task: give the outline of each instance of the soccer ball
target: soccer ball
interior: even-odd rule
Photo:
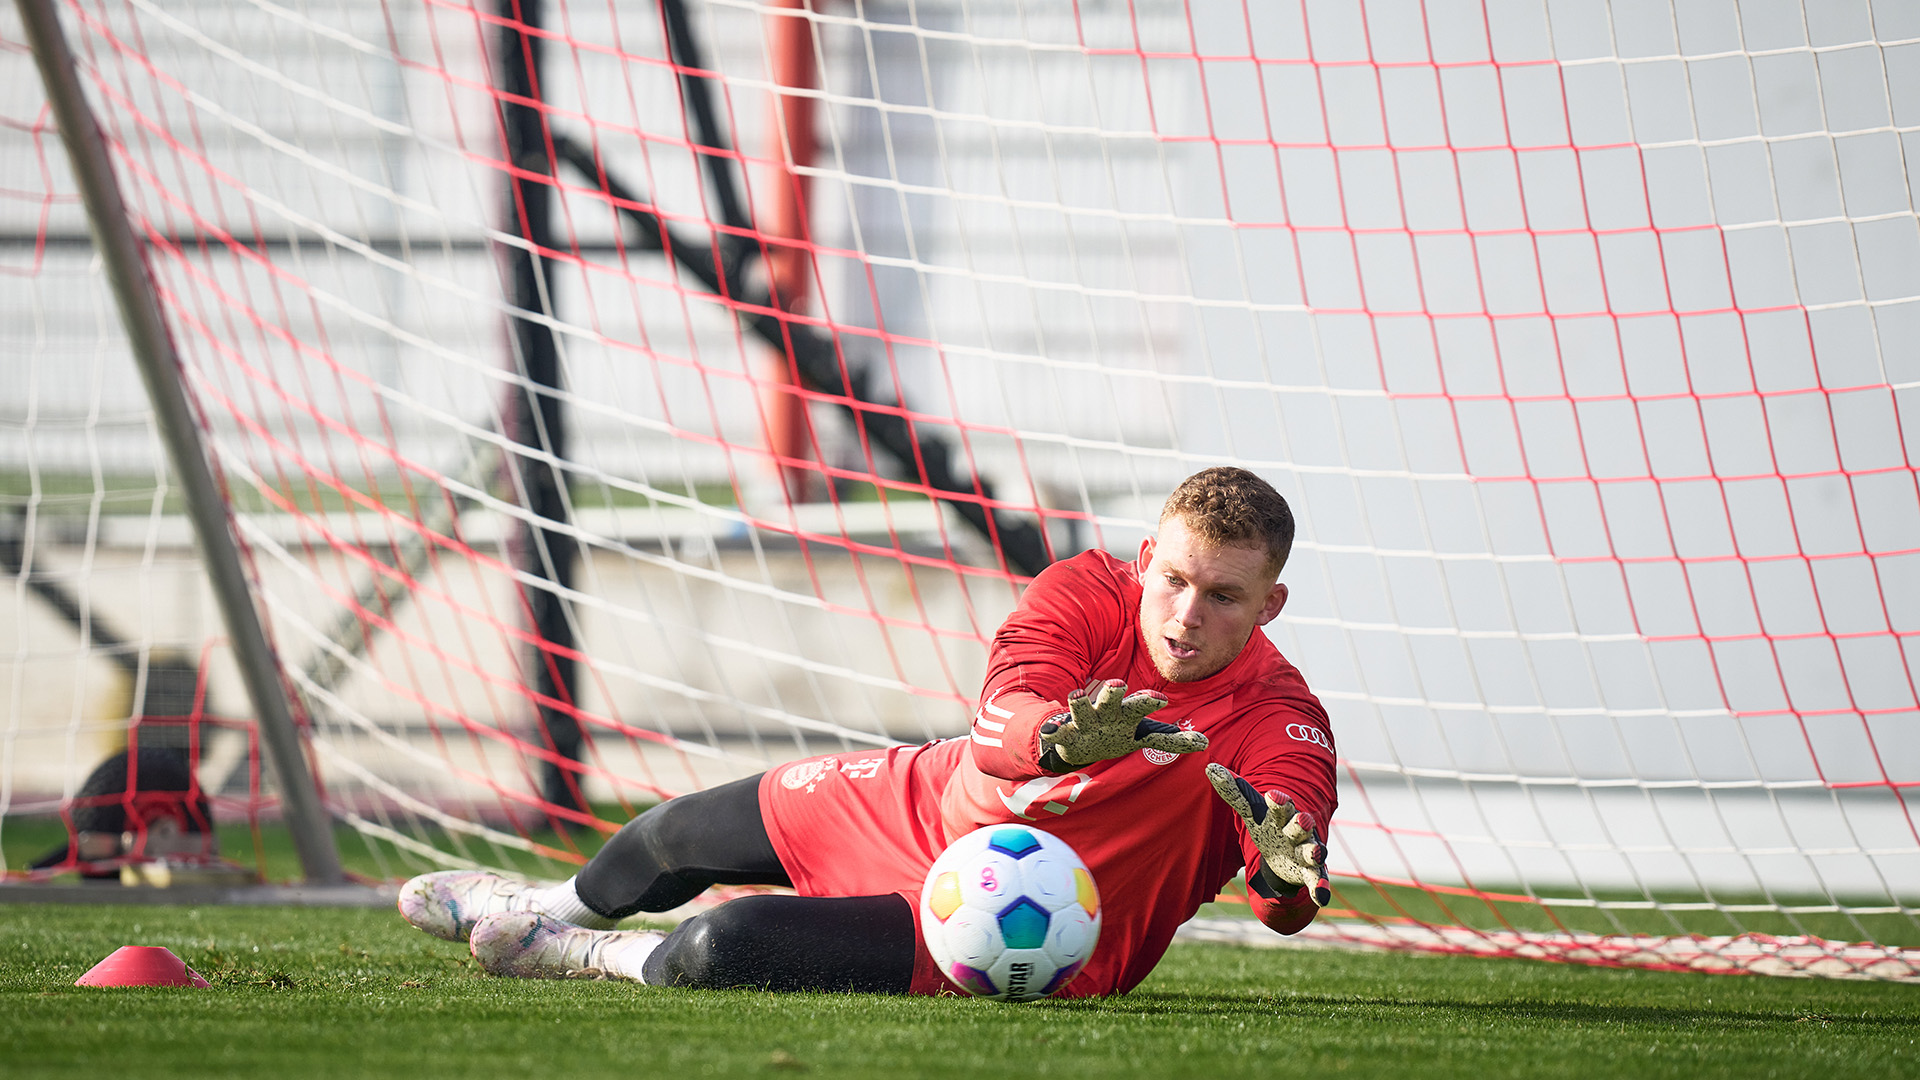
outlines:
[[[1038,829],[1014,823],[984,827],[954,841],[932,865],[922,890],[920,913],[924,937],[931,955],[947,978],[967,994],[1005,1001],[1026,1001],[1052,995],[1079,973],[1093,952],[1101,924],[1099,898],[1093,879],[1078,855],[1064,841]]]

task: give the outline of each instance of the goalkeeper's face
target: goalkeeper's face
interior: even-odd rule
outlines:
[[[1183,521],[1174,516],[1161,523],[1157,538],[1142,543],[1140,561],[1143,590],[1140,613],[1141,631],[1158,672],[1166,679],[1177,682],[1197,681],[1218,673],[1235,659],[1256,628],[1274,619],[1285,604],[1288,589],[1275,581],[1265,548],[1253,545],[1211,545],[1196,537]]]

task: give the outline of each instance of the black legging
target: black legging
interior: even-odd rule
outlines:
[[[890,894],[858,897],[747,896],[723,903],[682,923],[648,959],[644,972],[647,983],[705,988],[751,987],[772,990],[817,990],[904,993],[910,985],[914,959],[914,908],[902,896]],[[579,872],[575,886],[583,902],[597,913],[614,918],[681,906],[713,884],[792,885],[766,832],[758,797],[758,775],[666,801],[627,823]]]

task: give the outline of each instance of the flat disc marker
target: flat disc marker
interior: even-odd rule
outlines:
[[[75,985],[99,987],[126,986],[171,986],[209,988],[210,984],[167,948],[156,946],[125,946],[116,950],[75,981]]]

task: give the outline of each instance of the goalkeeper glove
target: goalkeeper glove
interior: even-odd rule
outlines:
[[[1284,899],[1293,897],[1301,887],[1308,887],[1315,905],[1325,907],[1330,901],[1330,885],[1324,868],[1326,849],[1313,813],[1296,811],[1290,799],[1275,791],[1262,795],[1251,783],[1216,762],[1207,766],[1207,776],[1215,791],[1243,821],[1263,857],[1259,875],[1274,893]]]
[[[1183,755],[1205,749],[1209,742],[1204,734],[1145,717],[1167,704],[1166,696],[1154,691],[1138,691],[1128,695],[1124,682],[1117,680],[1095,681],[1068,696],[1068,712],[1054,716],[1039,727],[1043,750],[1039,763],[1043,770],[1057,774],[1072,768],[1121,757],[1144,747]]]

